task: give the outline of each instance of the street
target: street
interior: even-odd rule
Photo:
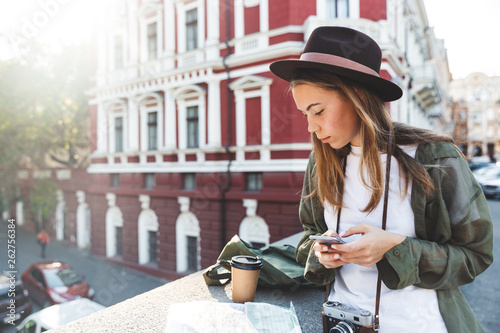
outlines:
[[[40,255],[40,247],[36,241],[35,235],[16,226],[15,239],[15,259],[17,278],[26,270],[31,263],[46,260],[59,260],[70,264],[76,271],[85,276],[86,281],[95,289],[95,301],[105,306],[110,306],[163,285],[169,281],[164,280],[94,257],[90,253],[81,251],[58,241],[52,239],[46,250],[47,259],[42,259]],[[0,224],[0,271],[13,271],[8,267],[7,248],[7,223],[3,221]],[[41,307],[34,302],[32,312],[38,311]],[[14,332],[14,330],[5,329],[1,332]]]
[[[500,266],[500,201],[490,199],[488,202],[494,226],[494,247],[493,245],[494,260],[493,264],[471,284],[463,286],[461,289],[482,325],[487,333],[491,333],[498,332],[498,328],[500,323],[500,308],[498,304],[500,297]]]
[[[47,249],[47,260],[59,260],[69,263],[79,272],[84,275],[89,283],[96,291],[95,301],[106,306],[110,306],[160,286],[168,282],[94,257],[90,254],[56,241],[52,240]],[[500,309],[497,304],[500,296],[500,264],[499,260],[500,256],[500,200],[488,200],[494,224],[494,255],[496,259],[492,266],[472,283],[461,288],[466,297],[487,333],[497,332],[500,324]],[[40,261],[40,250],[34,235],[17,227],[16,232],[16,269],[19,277],[32,262]],[[0,226],[0,270],[7,270],[7,241],[6,223],[2,222]],[[39,309],[35,303],[33,313]],[[4,332],[14,332],[14,330],[4,330]]]

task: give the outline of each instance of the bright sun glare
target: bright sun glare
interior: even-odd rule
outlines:
[[[21,1],[12,1],[0,3],[0,58],[4,59],[16,56],[16,45],[21,44],[32,39],[51,45],[55,47],[61,43],[78,43],[89,39],[94,20],[99,12],[99,4],[98,0],[25,0]]]

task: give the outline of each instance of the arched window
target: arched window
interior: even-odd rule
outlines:
[[[86,249],[90,248],[91,243],[91,235],[90,210],[88,204],[85,202],[86,200],[85,192],[81,191],[77,191],[76,194],[78,205],[76,214],[77,226],[77,245],[79,249]]]
[[[270,101],[270,89],[271,79],[257,76],[246,76],[238,79],[231,83],[230,88],[234,91],[236,103],[236,146],[242,148],[248,145],[267,147],[271,142],[271,131],[270,126],[271,122]],[[260,160],[270,160],[270,155],[269,150],[260,149]],[[238,150],[236,157],[238,161],[244,160],[244,151]]]
[[[176,99],[178,111],[179,145],[179,149],[196,148],[202,148],[206,146],[206,104],[205,99],[206,91],[200,87],[195,85],[190,85],[179,88],[173,93],[173,97]]]
[[[147,195],[140,195],[139,200],[141,203],[142,210],[139,216],[138,223],[138,236],[139,258],[139,264],[146,264],[150,263],[157,264],[157,248],[158,218],[155,212],[150,207],[150,197]]]
[[[257,205],[257,200],[251,199],[244,199],[243,204],[247,209],[247,215],[242,221],[240,225],[239,232],[239,237],[243,240],[251,244],[256,247],[260,248],[269,246],[270,238],[269,228],[267,224],[264,219],[256,215]]]
[[[125,139],[128,137],[128,133],[127,120],[128,120],[127,107],[126,103],[120,99],[109,102],[105,108],[107,112],[108,118],[107,116],[109,127],[108,135],[109,149],[108,147],[109,152],[122,152],[127,150],[128,145]]]
[[[111,193],[106,194],[106,198],[108,201],[108,209],[106,213],[106,257],[122,256],[122,240],[123,218],[120,208],[116,206],[116,195]]]
[[[58,190],[56,193],[56,197],[57,201],[55,217],[56,219],[56,239],[59,240],[63,240],[67,238],[68,237],[65,237],[67,233],[66,216],[66,204],[64,200],[64,196],[62,191]]]
[[[151,93],[140,97],[139,99],[140,121],[140,134],[141,132],[140,147],[140,151],[155,151],[161,149],[163,145],[163,97],[159,94],[155,93]]]
[[[199,221],[193,213],[189,211],[190,199],[187,197],[179,197],[178,201],[181,207],[181,212],[178,217],[176,223],[176,248],[177,268],[177,272],[184,273],[194,272],[201,269],[200,260],[200,230]]]
[[[22,200],[18,200],[16,203],[16,223],[19,225],[23,225],[24,223],[24,203]]]

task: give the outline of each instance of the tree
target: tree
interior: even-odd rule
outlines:
[[[57,185],[53,182],[46,179],[42,179],[33,185],[29,197],[30,209],[34,216],[37,223],[37,231],[46,228],[49,217],[50,218],[56,207],[56,192],[58,189]]]
[[[83,46],[66,46],[56,53],[43,46],[31,44],[22,52],[20,57],[0,63],[0,177],[2,181],[0,185],[3,195],[2,202],[9,202],[15,197],[17,172],[21,168],[39,169],[61,164],[66,167],[77,167],[85,164],[89,149],[89,124],[88,105],[85,92],[89,87],[89,79],[88,48]]]

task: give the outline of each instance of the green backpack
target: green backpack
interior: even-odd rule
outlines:
[[[235,235],[226,245],[219,256],[217,263],[206,269],[203,273],[204,278],[207,285],[223,285],[229,282],[231,278],[231,268],[230,261],[233,256],[242,255],[257,256],[261,258],[263,265],[259,276],[258,285],[264,287],[292,288],[302,286],[313,285],[304,279],[304,267],[295,261],[295,247],[290,245],[276,246],[272,245],[263,250],[253,247]]]

